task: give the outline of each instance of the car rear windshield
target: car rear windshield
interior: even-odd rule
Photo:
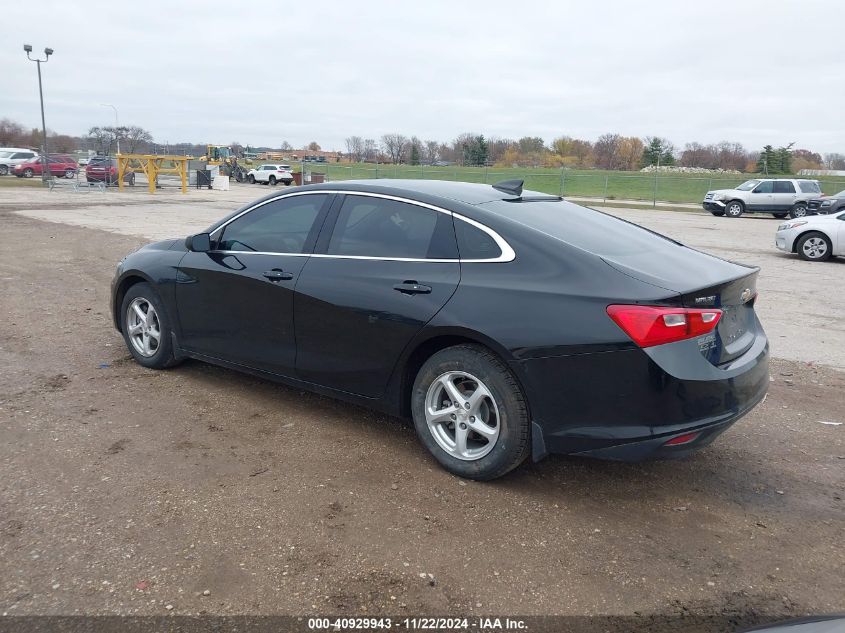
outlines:
[[[666,237],[634,224],[604,213],[563,201],[539,201],[519,203],[498,200],[478,205],[481,207],[559,240],[603,257],[619,257],[647,252],[656,253],[678,247],[678,243]]]
[[[799,187],[803,193],[821,193],[821,190],[817,181],[799,181]]]

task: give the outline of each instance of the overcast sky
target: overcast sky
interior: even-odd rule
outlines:
[[[315,139],[325,149],[344,149],[344,137],[355,134],[376,139],[388,131],[447,141],[467,130],[499,137],[541,136],[547,143],[560,134],[593,140],[604,132],[666,136],[680,148],[686,142],[740,141],[749,148],[790,143],[819,152],[845,152],[845,48],[841,35],[845,9],[843,0],[746,1],[506,2],[420,1],[200,2],[77,2],[40,0],[4,3],[0,19],[0,114],[29,126],[40,126],[35,63],[27,62],[22,44],[56,49],[43,71],[47,125],[59,133],[84,134],[90,126],[113,124],[113,111],[99,104],[112,103],[119,109],[120,124],[138,124],[150,130],[157,141],[278,146],[285,139],[297,148]]]

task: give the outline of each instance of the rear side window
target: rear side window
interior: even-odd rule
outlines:
[[[818,183],[814,181],[799,181],[799,187],[803,193],[822,193]]]
[[[299,254],[305,252],[305,246],[328,194],[312,194],[278,199],[263,205],[233,221],[225,227],[217,246],[218,250]]]
[[[773,181],[767,181],[761,183],[754,189],[752,193],[773,193]]]
[[[393,200],[366,196],[347,195],[341,208],[328,248],[328,254],[351,256],[420,259],[457,259],[457,252],[454,229],[451,215],[420,206]]]
[[[455,218],[454,223],[460,257],[463,260],[477,260],[494,259],[502,256],[502,251],[494,239],[486,232],[469,223],[458,218]]]
[[[793,183],[790,181],[774,181],[774,193],[795,193],[795,189]]]

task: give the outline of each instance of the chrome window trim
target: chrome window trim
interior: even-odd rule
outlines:
[[[449,215],[458,220],[463,221],[487,233],[502,251],[497,258],[475,259],[463,259],[459,257],[451,259],[407,258],[398,257],[343,255],[332,254],[268,252],[248,251],[214,250],[208,252],[220,254],[240,254],[278,255],[285,256],[380,261],[422,262],[439,263],[505,263],[515,260],[515,252],[508,242],[492,229],[481,223],[453,211],[423,202],[395,195],[349,190],[334,190],[323,189],[319,190],[284,193],[263,201],[246,209],[215,229],[211,234],[212,239],[216,239],[214,235],[224,230],[226,226],[248,213],[265,205],[285,198],[303,195],[332,194],[351,195],[387,199],[418,206]]]

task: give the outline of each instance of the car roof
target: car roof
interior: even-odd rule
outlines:
[[[420,196],[433,197],[475,205],[496,200],[514,199],[514,195],[505,193],[497,190],[490,184],[473,183],[453,181],[432,180],[394,179],[375,179],[371,180],[356,180],[338,181],[321,185],[311,185],[312,189],[318,187],[325,189],[348,190],[399,195],[416,194]],[[525,190],[522,196],[548,196],[548,194]]]

